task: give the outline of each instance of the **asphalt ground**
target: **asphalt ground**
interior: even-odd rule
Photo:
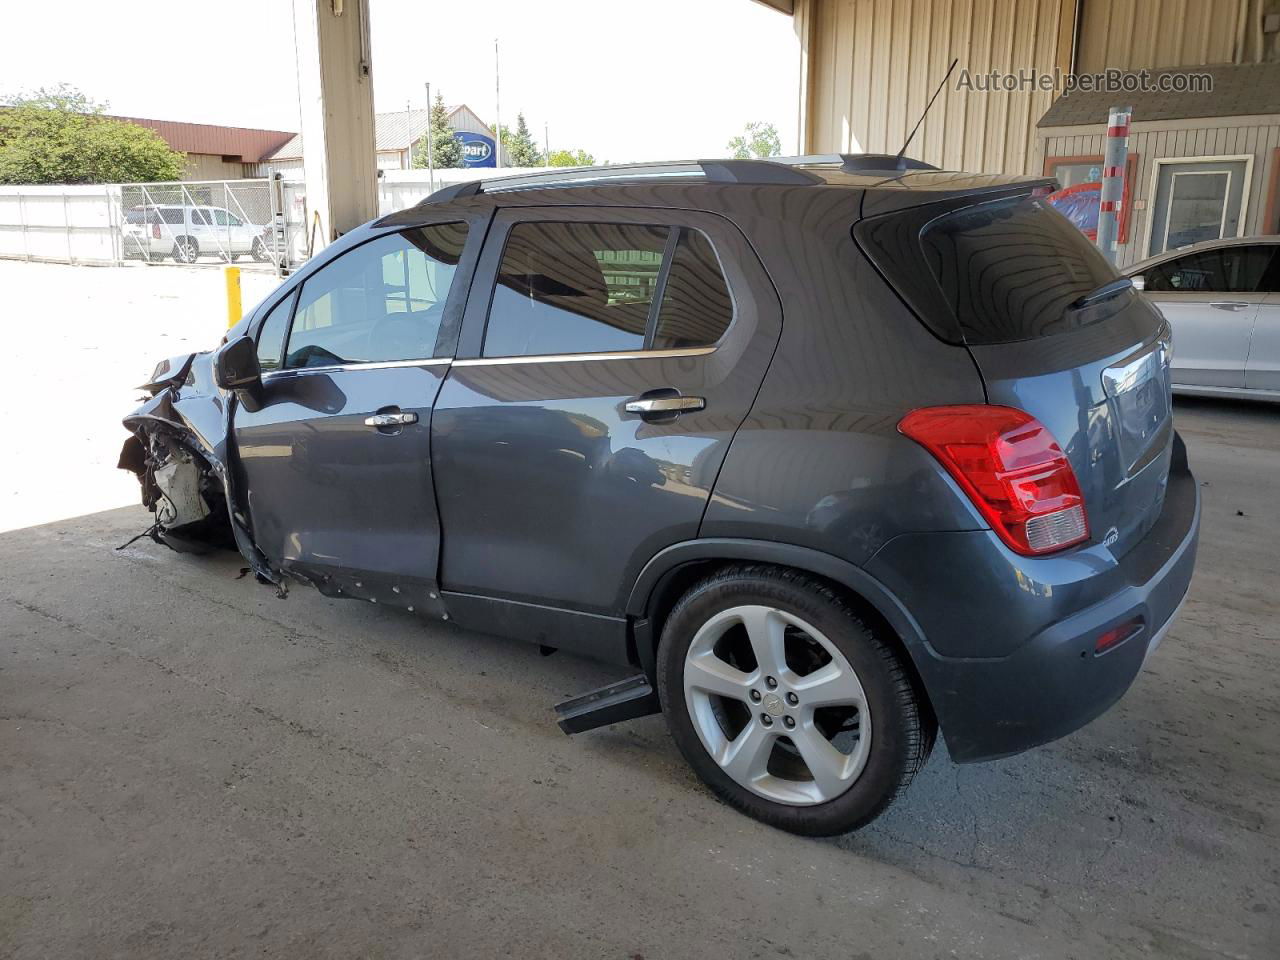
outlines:
[[[207,346],[221,334],[220,282],[147,268],[128,284],[110,270],[0,263],[0,281],[35,287],[52,278],[61,297],[90,311],[49,350],[21,344],[0,359],[0,417],[7,532],[0,533],[0,957],[772,957],[1273,958],[1280,955],[1280,517],[1280,407],[1179,400],[1175,413],[1205,498],[1199,566],[1181,618],[1126,697],[1110,712],[1065,740],[1001,762],[957,767],[940,745],[909,793],[872,827],[836,841],[799,839],[747,820],[713,799],[684,765],[658,716],[568,738],[553,723],[553,702],[622,676],[620,671],[577,659],[295,587],[285,601],[247,576],[237,555],[181,556],[147,541],[114,549],[149,523],[129,476],[111,473],[135,385],[167,351],[157,341]],[[121,307],[101,292],[119,285],[134,301]]]

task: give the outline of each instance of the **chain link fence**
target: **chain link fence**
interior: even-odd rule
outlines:
[[[0,258],[88,264],[134,263],[200,265],[255,262],[282,275],[304,263],[317,240],[309,232],[304,183],[292,179],[244,179],[240,180],[76,186],[0,186]],[[387,171],[378,180],[378,215],[410,207],[440,187],[480,176],[482,171],[468,170]],[[499,175],[509,171],[487,170],[485,176]]]
[[[265,179],[224,181],[107,185],[88,187],[64,186],[0,187],[0,258],[103,264],[137,261],[194,265],[253,261],[284,274],[306,259],[305,199],[301,182]]]

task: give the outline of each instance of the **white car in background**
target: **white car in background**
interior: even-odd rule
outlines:
[[[169,257],[180,263],[194,263],[201,257],[217,257],[231,262],[246,254],[261,262],[271,259],[264,237],[264,227],[249,223],[225,208],[208,206],[149,204],[136,206],[126,211],[123,229],[125,257],[157,260]]]
[[[1212,240],[1166,252],[1123,270],[1164,315],[1172,326],[1174,347],[1171,367],[1174,391],[1191,395],[1239,397],[1280,401],[1280,235]]]

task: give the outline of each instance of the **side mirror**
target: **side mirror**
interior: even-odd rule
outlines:
[[[1145,277],[1138,273],[1130,278],[1134,289],[1138,291],[1143,291],[1145,288]]]
[[[256,345],[250,337],[242,336],[224,345],[215,353],[213,365],[215,382],[220,388],[255,395],[259,393],[262,385],[260,364],[258,358]]]

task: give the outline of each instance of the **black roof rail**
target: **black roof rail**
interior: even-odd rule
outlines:
[[[712,182],[783,185],[810,185],[824,183],[822,178],[812,173],[784,164],[765,159],[726,159],[722,160],[698,160],[707,179]]]
[[[477,195],[482,192],[482,181],[478,179],[449,185],[438,189],[419,202],[425,204],[443,203]]]
[[[841,170],[849,173],[918,170],[939,170],[936,166],[908,157],[883,154],[840,154]]]
[[[602,181],[619,181],[635,178],[657,178],[675,176],[703,176],[707,182],[770,185],[813,185],[825,182],[819,175],[786,164],[764,159],[718,159],[689,162],[667,162],[647,164],[630,164],[606,167],[546,169],[487,180],[475,180],[451,185],[435,191],[423,200],[422,204],[444,203],[488,192],[500,192],[545,186],[565,187],[596,184]]]

